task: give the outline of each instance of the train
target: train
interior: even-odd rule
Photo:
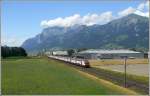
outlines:
[[[90,68],[90,66],[89,61],[85,59],[73,58],[69,57],[59,56],[49,55],[48,58],[49,58],[61,61],[71,64],[79,66],[86,68]]]

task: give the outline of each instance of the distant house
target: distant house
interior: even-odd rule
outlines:
[[[45,52],[46,55],[50,55],[63,56],[68,56],[68,52],[66,51],[49,51]]]
[[[88,50],[82,51],[76,54],[75,56],[79,58],[92,59],[107,59],[122,58],[124,56],[126,56],[130,58],[144,58],[144,53],[134,51],[121,49],[117,50],[106,50],[94,49],[90,49]]]
[[[52,51],[46,51],[45,54],[48,55],[52,55]]]
[[[66,51],[54,51],[53,50],[52,55],[63,56],[67,56],[68,54],[68,52]]]

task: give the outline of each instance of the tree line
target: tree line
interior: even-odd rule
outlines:
[[[74,53],[82,51],[87,50],[87,48],[79,48],[77,49],[69,49],[67,50],[68,56],[73,56]]]
[[[27,56],[27,54],[25,50],[21,47],[11,47],[5,46],[1,46],[1,55],[3,58],[7,57],[16,56]]]

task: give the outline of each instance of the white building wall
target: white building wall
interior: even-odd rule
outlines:
[[[120,57],[125,56],[137,58],[144,58],[144,54],[142,53],[128,53],[122,54],[124,53],[120,54],[107,54],[93,53],[92,54],[90,53],[86,54],[80,54],[80,56],[84,57],[86,59],[113,59],[122,58]]]
[[[113,58],[111,59],[115,58],[113,59],[117,58],[115,59],[120,58],[123,56],[126,56],[130,58],[130,57],[137,58],[144,58],[144,54],[142,53],[127,53],[123,54],[125,53],[121,53],[119,54],[102,54],[98,57],[96,58],[99,59],[99,58],[103,59],[101,58],[106,59],[110,59]]]

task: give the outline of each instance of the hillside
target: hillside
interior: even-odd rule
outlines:
[[[89,26],[81,25],[77,25],[70,27],[51,27],[43,29],[43,31],[39,34],[32,38],[26,40],[22,45],[22,47],[26,49],[27,52],[36,52],[40,50],[46,49],[57,48],[103,48],[107,49],[118,48],[137,48],[145,50],[148,50],[149,32],[149,23],[148,18],[144,17],[134,14],[130,14],[130,15],[117,19],[114,20],[104,25],[95,25]]]

